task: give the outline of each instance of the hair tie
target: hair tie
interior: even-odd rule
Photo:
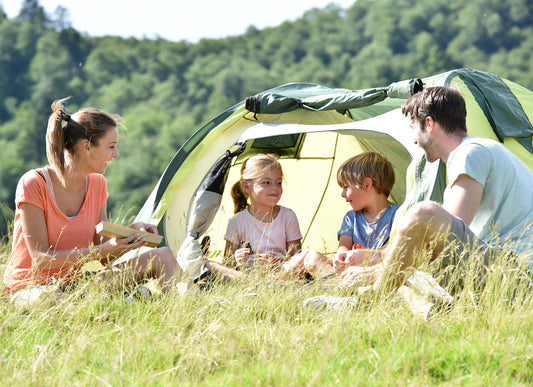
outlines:
[[[71,116],[68,114],[64,113],[64,117],[63,118],[66,122],[70,122],[71,120]]]

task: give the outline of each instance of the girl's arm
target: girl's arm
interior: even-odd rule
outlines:
[[[346,251],[352,250],[353,242],[353,238],[349,235],[341,235],[339,241],[339,246],[337,252]]]
[[[302,251],[301,240],[302,239],[298,239],[298,240],[291,241],[287,241],[286,244],[287,252],[287,256],[290,257],[294,256],[294,255],[299,253]]]
[[[29,203],[20,203],[20,209],[23,232],[26,243],[33,262],[39,270],[43,270],[58,269],[75,265],[82,265],[86,262],[92,260],[97,259],[102,262],[108,261],[110,257],[119,256],[130,250],[140,247],[144,245],[144,240],[135,241],[136,236],[133,235],[127,238],[117,239],[110,239],[96,246],[90,246],[73,250],[60,250],[52,251],[48,242],[48,234],[44,212],[43,210]]]
[[[226,240],[225,250],[224,251],[223,264],[230,267],[236,267],[235,254],[235,253],[240,246],[232,242]]]

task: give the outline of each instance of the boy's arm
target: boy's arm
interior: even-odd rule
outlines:
[[[339,246],[337,252],[346,251],[352,250],[353,242],[353,238],[349,235],[341,235],[339,241]]]

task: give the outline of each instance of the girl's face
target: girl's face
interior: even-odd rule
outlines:
[[[349,202],[354,211],[359,211],[365,208],[367,204],[368,193],[366,189],[368,188],[363,185],[355,184],[352,182],[343,182],[343,188],[341,196],[348,202]]]
[[[117,144],[118,142],[118,129],[115,127],[108,130],[105,136],[100,139],[97,145],[89,145],[88,152],[87,162],[91,171],[92,172],[102,174],[104,173],[110,161],[118,156]]]
[[[275,206],[279,201],[283,192],[282,183],[282,173],[280,169],[275,169],[261,177],[253,180],[243,181],[242,185],[243,191],[249,195],[250,201],[253,207],[257,208],[260,207],[266,207],[271,208]]]

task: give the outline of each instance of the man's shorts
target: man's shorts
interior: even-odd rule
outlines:
[[[451,270],[460,269],[463,273],[465,269],[476,271],[477,275],[484,275],[489,267],[505,254],[512,260],[513,254],[498,247],[492,246],[487,243],[475,235],[471,229],[458,217],[452,215],[452,221],[447,240],[447,245],[435,261],[436,267],[434,269],[442,270],[446,269]]]

